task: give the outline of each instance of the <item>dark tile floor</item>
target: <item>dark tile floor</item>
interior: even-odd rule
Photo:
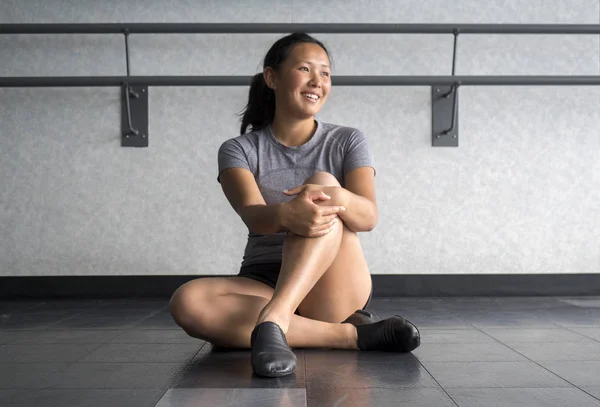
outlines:
[[[0,301],[0,406],[62,406],[123,406],[132,407],[211,406],[306,406],[311,407],[334,406],[600,406],[600,297],[539,297],[535,298],[433,298],[405,299],[375,298],[368,309],[382,318],[398,313],[419,325],[423,344],[411,354],[297,349],[298,365],[295,375],[277,379],[263,379],[252,376],[248,351],[214,351],[211,345],[189,337],[175,325],[167,311],[167,300],[100,300]]]

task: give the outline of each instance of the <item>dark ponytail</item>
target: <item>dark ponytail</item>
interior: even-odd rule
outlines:
[[[268,87],[264,79],[263,73],[259,73],[253,76],[250,87],[248,102],[242,117],[241,134],[245,134],[248,125],[251,125],[251,131],[257,130],[264,127],[272,122],[274,118],[275,108],[275,95],[273,90]]]
[[[242,116],[240,134],[245,134],[249,125],[251,127],[250,131],[259,130],[272,123],[275,116],[275,94],[273,90],[266,85],[262,72],[253,76],[250,87],[248,101],[247,105],[240,115]],[[264,60],[263,69],[269,67],[277,71],[279,67],[287,58],[294,46],[299,43],[314,43],[322,47],[329,57],[329,53],[323,43],[305,33],[293,33],[280,39],[273,44],[267,53]]]

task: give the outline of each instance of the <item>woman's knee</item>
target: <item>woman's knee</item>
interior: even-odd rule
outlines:
[[[304,184],[315,184],[327,186],[340,186],[339,182],[335,176],[328,172],[315,172],[314,174],[305,180]]]
[[[201,281],[193,280],[182,285],[174,292],[169,302],[169,310],[176,323],[185,331],[189,333],[193,331],[196,332],[202,327],[205,316],[206,309],[210,301],[208,297],[208,292]]]

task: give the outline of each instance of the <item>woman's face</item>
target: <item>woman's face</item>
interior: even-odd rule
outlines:
[[[318,44],[310,43],[302,43],[294,46],[285,62],[281,64],[279,70],[275,73],[270,67],[265,70],[268,85],[274,90],[276,99],[276,110],[282,110],[287,115],[302,118],[313,118],[324,104],[327,99],[331,88],[330,69],[330,62],[326,52]]]

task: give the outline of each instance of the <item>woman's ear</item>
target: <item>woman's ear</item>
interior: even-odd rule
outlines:
[[[275,73],[272,67],[268,67],[264,68],[263,74],[266,85],[270,88],[274,90],[276,89],[275,77]]]

